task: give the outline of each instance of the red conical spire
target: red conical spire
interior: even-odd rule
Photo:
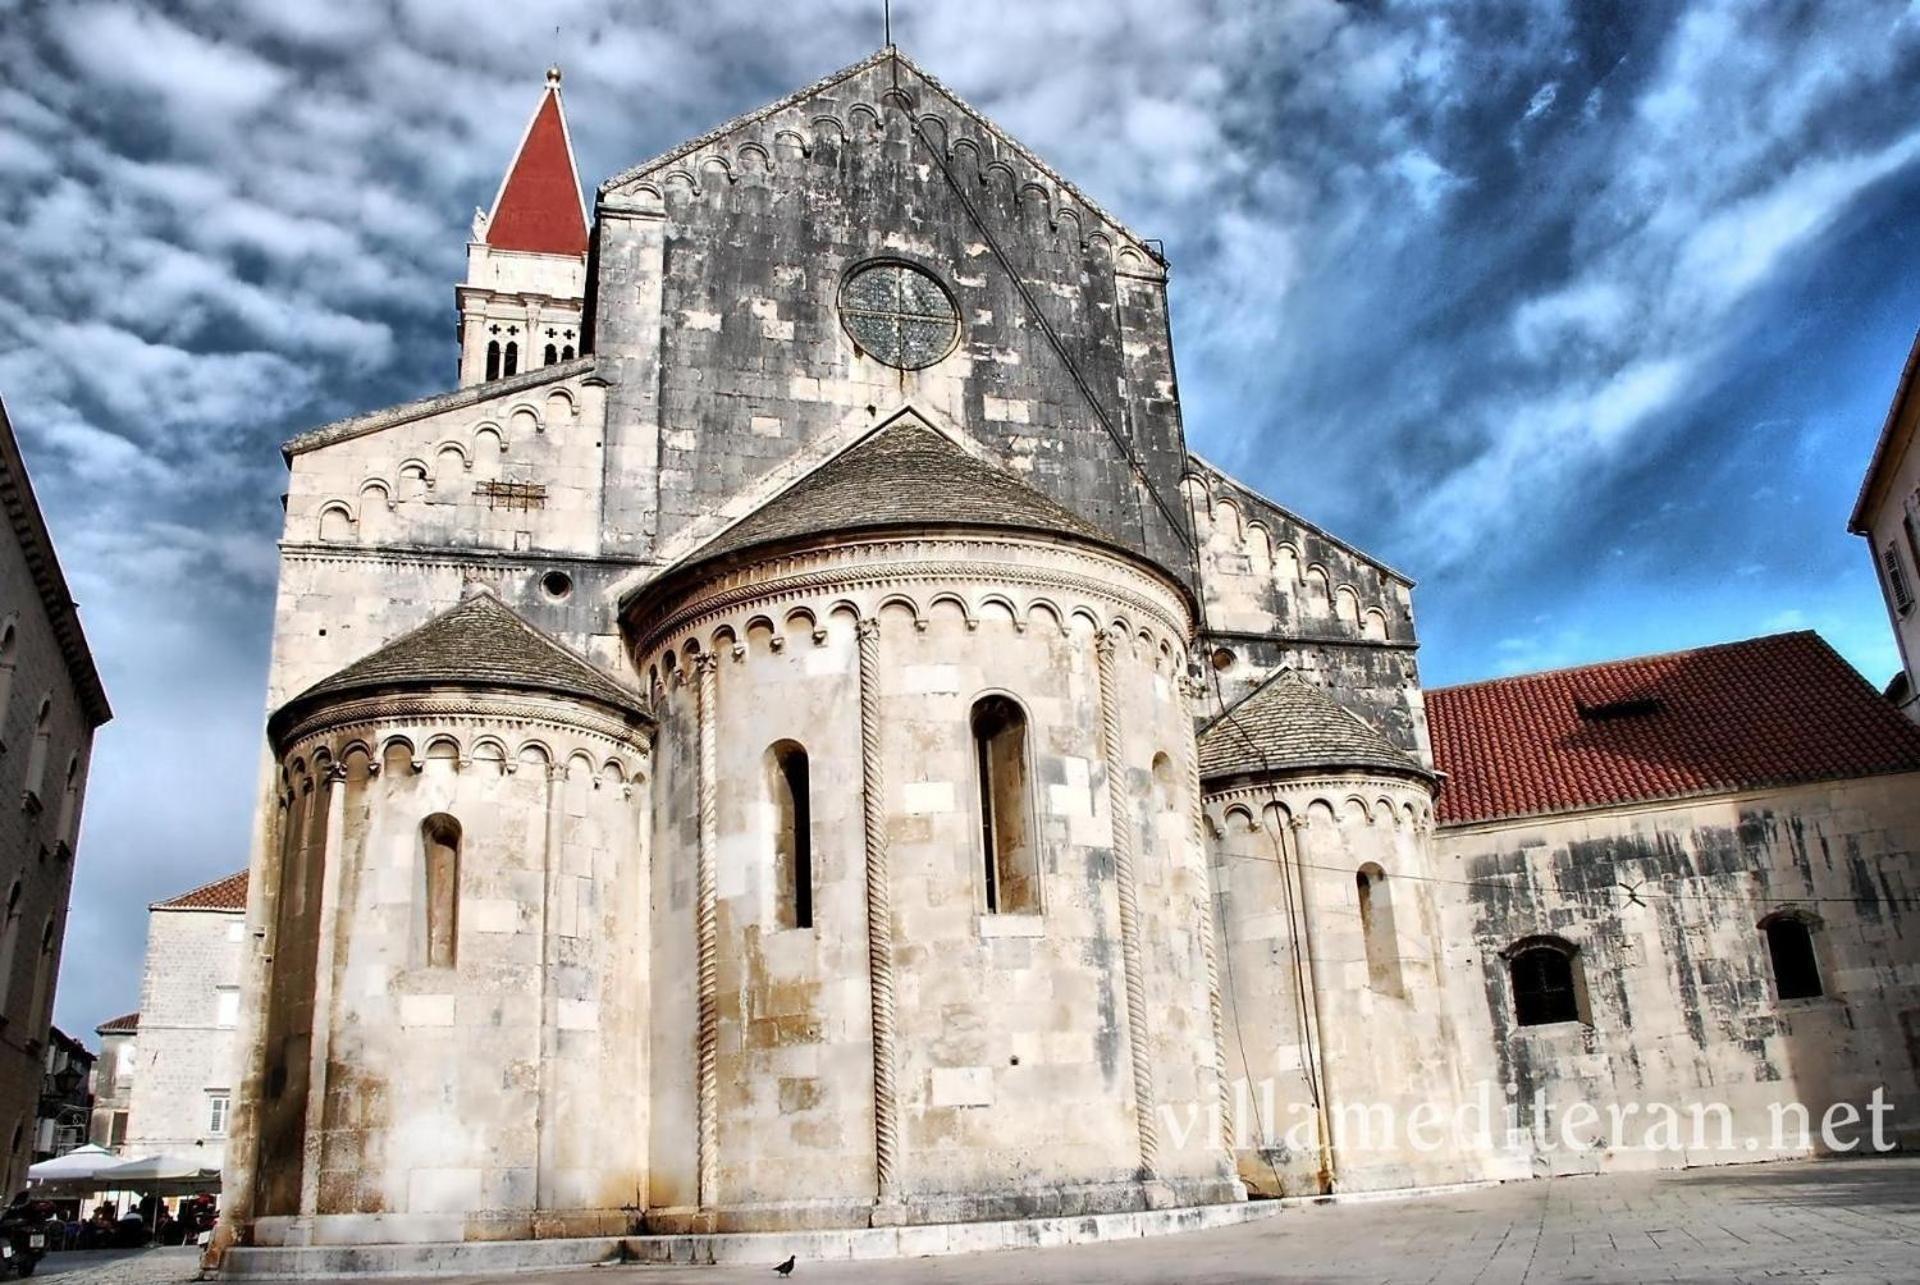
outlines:
[[[556,67],[547,73],[547,86],[499,191],[482,240],[494,249],[561,255],[578,255],[586,252],[588,241],[587,221],[559,92],[560,72]]]

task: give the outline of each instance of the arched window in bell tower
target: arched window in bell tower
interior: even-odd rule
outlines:
[[[501,357],[501,346],[497,340],[489,342],[487,349],[485,373],[485,379],[490,381],[500,378]]]
[[[502,377],[510,377],[516,374],[518,369],[518,346],[517,341],[511,341],[505,345]]]
[[[551,365],[556,364],[558,358],[556,346],[552,344],[546,344],[544,351],[544,365]]]

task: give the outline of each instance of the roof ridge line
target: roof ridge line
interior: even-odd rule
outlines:
[[[1419,586],[1417,581],[1382,559],[1335,534],[1283,504],[1239,479],[1189,447],[1187,456],[1217,478],[1254,499],[1272,508],[1290,520],[1337,547],[1361,559],[1403,583],[1410,589]]]
[[[1808,628],[1752,635],[1748,637],[1659,652],[1620,657],[1516,674],[1497,676],[1424,689],[1426,696],[1580,673],[1591,670],[1645,662],[1661,661],[1739,647],[1770,640],[1810,636],[1835,655],[1839,655],[1816,629]]]
[[[893,46],[885,46],[872,54],[806,85],[771,103],[740,113],[707,131],[609,177],[596,187],[596,198],[602,198],[616,188],[639,179],[659,168],[693,153],[737,130],[759,122],[879,63],[896,52]]]

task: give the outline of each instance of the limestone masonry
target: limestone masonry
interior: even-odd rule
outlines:
[[[1755,674],[1714,670],[1707,697],[1664,672],[1572,695],[1547,749],[1515,764],[1473,741],[1446,762],[1435,717],[1470,698],[1421,692],[1409,579],[1191,456],[1182,431],[1161,255],[901,54],[891,49],[605,182],[584,213],[554,72],[492,210],[477,217],[460,304],[458,391],[319,428],[292,440],[257,833],[250,871],[222,1241],[267,1246],[881,1226],[1119,1212],[1576,1169],[1746,1159],[1772,1104],[1865,1102],[1881,1084],[1915,1135],[1920,963],[1912,917],[1920,806],[1920,733],[1811,638]],[[1714,741],[1713,702],[1761,702],[1778,674],[1819,699],[1792,707],[1777,758],[1589,800],[1556,788],[1448,817],[1450,778],[1473,767],[1571,780]],[[1562,1149],[1542,1116],[1573,1102],[1730,1103],[1735,1141],[1720,1152],[1584,1133]],[[1406,1126],[1486,1106],[1487,1129],[1426,1146]],[[1812,726],[1838,727],[1854,755],[1795,754]],[[197,1104],[221,1084],[174,1085]]]

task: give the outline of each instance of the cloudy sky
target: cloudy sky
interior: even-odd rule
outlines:
[[[1417,577],[1423,672],[1432,684],[1803,627],[1816,628],[1878,683],[1898,663],[1865,551],[1843,525],[1920,311],[1920,4],[1822,0],[1671,3],[1070,0],[898,0],[901,46],[1169,252],[1187,430],[1197,450]],[[0,3],[0,380],[118,714],[99,742],[57,1013],[76,1034],[137,1003],[146,903],[244,865],[258,750],[283,469],[275,446],[301,427],[450,387],[454,373],[452,297],[472,208],[489,201],[551,60],[563,64],[572,126],[588,184],[866,54],[880,42],[879,0],[511,5],[396,0]]]

